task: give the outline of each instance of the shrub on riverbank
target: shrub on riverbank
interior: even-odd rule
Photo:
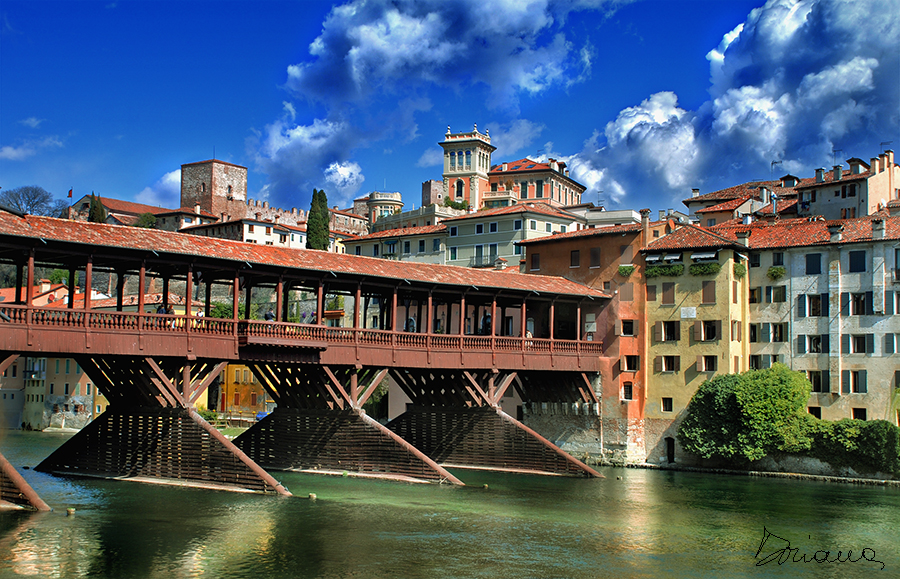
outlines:
[[[900,428],[882,420],[870,421],[847,419],[833,422],[816,419],[806,412],[811,386],[803,373],[792,371],[781,363],[766,370],[754,370],[737,375],[721,375],[703,383],[692,399],[678,431],[679,442],[686,450],[705,459],[722,459],[734,466],[745,466],[752,461],[757,461],[772,453],[783,453],[813,457],[837,467],[846,466],[861,472],[900,473]]]

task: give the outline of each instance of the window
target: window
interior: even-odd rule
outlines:
[[[806,254],[805,258],[806,260],[806,274],[809,275],[821,274],[821,254],[817,253],[813,253],[811,254]]]
[[[621,335],[626,336],[635,336],[635,320],[621,320]]]
[[[761,302],[761,295],[762,287],[749,288],[749,303],[753,304]]]
[[[859,334],[855,335],[847,334],[841,334],[841,354],[869,354],[874,353],[874,334]]]
[[[873,292],[855,293],[842,292],[841,297],[841,313],[844,315],[851,315],[856,316],[873,314],[874,299]]]
[[[68,374],[70,373],[70,365],[71,361],[70,359],[66,359],[65,362],[65,373]]]
[[[662,285],[662,299],[661,303],[665,305],[675,305],[675,282],[664,282]]]
[[[51,395],[54,394],[54,384],[52,383],[50,383],[49,388],[49,392]]]
[[[697,361],[697,371],[702,372],[715,372],[717,369],[717,355],[704,355],[702,356],[698,356]]]
[[[625,382],[623,385],[623,392],[622,396],[624,400],[633,400],[633,383],[629,382]]]
[[[808,407],[808,410],[809,414],[818,419],[821,419],[821,407]]]
[[[657,299],[657,285],[646,285],[646,300],[649,302],[655,302]]]
[[[517,255],[521,255],[522,251],[522,247],[520,245],[516,244],[515,246],[514,244],[514,254]]]
[[[601,261],[601,248],[597,247],[591,247],[590,250],[590,268],[596,268],[600,267]]]
[[[522,220],[519,219],[514,221],[513,226],[513,230],[517,231],[522,229]]]
[[[411,253],[410,248],[410,241],[404,241],[403,244],[403,253],[405,254],[409,254]]]
[[[708,219],[707,220],[707,227],[711,227],[716,225],[716,221],[715,218],[710,218]]]
[[[575,268],[580,267],[580,250],[570,250],[570,267]]]
[[[667,356],[658,356],[655,358],[654,369],[658,372],[678,372],[680,369],[680,357],[671,355]]]
[[[867,370],[842,370],[841,383],[841,390],[843,394],[858,393],[867,393]]]
[[[670,397],[662,397],[662,412],[673,412],[673,399]]]
[[[637,372],[639,368],[640,357],[635,355],[627,355],[623,357],[624,363],[622,367],[622,372]]]
[[[866,421],[866,408],[852,408],[852,418],[856,420],[861,420]]]
[[[618,294],[620,302],[628,302],[633,301],[633,294],[634,292],[632,283],[623,283],[618,286]]]
[[[441,242],[440,238],[434,238],[433,241],[432,248],[432,252],[439,252],[441,249]]]
[[[475,233],[478,234],[483,234],[484,232],[484,224],[482,223],[477,223],[475,227]]]
[[[766,303],[782,303],[786,302],[786,286],[766,286]]]
[[[539,270],[540,268],[540,255],[539,253],[535,253],[531,255],[531,269],[532,271]]]
[[[824,393],[829,391],[828,376],[828,371],[815,370],[807,371],[807,376],[812,386],[812,392],[817,393]]]
[[[532,230],[536,230],[537,228],[537,224],[536,220],[530,220],[529,225],[529,229]]]
[[[493,222],[489,223],[489,232],[492,233],[496,233],[498,230],[498,223],[496,222]]]
[[[749,324],[749,341],[752,343],[756,343],[760,341],[760,324],[754,323]]]
[[[548,233],[552,233],[552,224],[548,222],[549,223],[545,223],[545,231]]]
[[[742,322],[739,320],[733,320],[731,324],[731,341],[742,341]]]
[[[379,255],[379,250],[380,246],[377,244],[373,246],[373,255],[374,257],[378,257]]]
[[[680,336],[680,321],[663,321],[661,322],[657,322],[658,328],[657,341],[673,342],[678,340]]]
[[[233,406],[237,407],[240,406],[240,395],[239,391],[234,393],[233,402]]]
[[[703,281],[702,288],[702,304],[716,304],[716,283],[712,280],[707,281]]]
[[[240,382],[240,370],[235,370],[234,377],[234,382],[236,383]]]
[[[257,405],[257,393],[255,392],[251,392],[250,399],[250,405],[254,407]]]
[[[268,225],[265,229],[265,235],[271,235],[271,227],[268,227]]]
[[[773,266],[784,266],[784,252],[773,252]]]
[[[456,237],[458,234],[458,227],[456,226],[451,226],[449,229],[449,236],[452,237]]]
[[[92,384],[90,383],[86,383],[85,388],[85,395],[89,396],[92,395]]]
[[[536,198],[543,198],[544,192],[544,188],[543,181],[541,180],[536,180],[535,184]]]
[[[756,369],[762,369],[762,356],[758,355],[751,355],[749,359],[749,367],[751,370]]]
[[[749,264],[751,268],[760,267],[760,253],[749,253]]]
[[[630,245],[620,246],[620,264],[625,265],[630,265],[633,261],[633,247]]]
[[[64,386],[64,395],[69,395],[69,391],[70,387],[69,383],[65,383]]]
[[[823,353],[823,336],[819,335],[810,335],[806,336],[799,336],[798,340],[806,339],[807,347],[807,352],[814,354]]]
[[[248,224],[248,231],[249,233],[253,233],[254,231],[254,225],[252,224]]]
[[[849,251],[849,272],[866,272],[866,251]]]
[[[812,317],[827,316],[827,294],[825,294],[823,299],[823,295],[811,295],[801,296],[801,303],[805,297],[808,305],[807,314]]]
[[[567,226],[565,225],[560,225],[560,233],[566,233],[567,231]]]
[[[697,341],[714,341],[719,339],[721,331],[721,321],[695,321],[694,328],[694,339]]]

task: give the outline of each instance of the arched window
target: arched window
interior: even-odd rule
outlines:
[[[460,178],[456,183],[456,197],[459,198],[463,198],[464,194],[464,183]]]
[[[470,169],[471,167],[471,151],[466,150],[465,155],[465,159],[466,169]]]
[[[454,169],[456,162],[456,153],[452,150],[449,154],[450,161],[449,166]]]

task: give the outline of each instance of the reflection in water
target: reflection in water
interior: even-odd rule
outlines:
[[[56,511],[49,513],[0,513],[0,577],[200,577],[207,578],[482,577],[486,578],[561,577],[717,577],[768,576],[863,577],[873,570],[860,564],[835,566],[793,564],[753,566],[763,526],[802,545],[807,549],[874,549],[890,577],[900,572],[893,533],[900,522],[900,489],[642,470],[607,469],[605,480],[526,476],[468,471],[456,473],[471,485],[464,488],[282,473],[278,477],[297,495],[293,498],[242,494],[111,481],[60,478],[22,469],[23,476]],[[5,437],[3,451],[14,465],[35,465],[63,440],[36,433],[14,433]],[[301,498],[312,492],[320,497],[316,502]],[[66,507],[76,507],[75,517],[65,516]]]

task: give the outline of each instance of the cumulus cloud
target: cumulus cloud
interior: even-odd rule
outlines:
[[[337,194],[337,197],[345,199],[353,196],[358,190],[365,178],[363,174],[360,165],[354,162],[334,162],[327,167],[324,173],[325,181],[332,185]]]
[[[554,85],[566,85],[590,72],[591,52],[589,47],[574,45],[566,38],[553,14],[560,9],[548,0],[507,0],[489,3],[478,0],[447,2],[440,0],[399,0],[394,2],[353,0],[332,10],[324,22],[322,33],[308,46],[312,59],[289,66],[287,85],[295,93],[336,106],[349,102],[358,102],[375,93],[415,90],[424,84],[437,85],[456,90],[478,85],[488,87],[492,104],[497,107],[516,107],[519,94],[537,94]]]
[[[433,167],[442,166],[443,160],[443,150],[439,147],[434,147],[426,150],[417,161],[416,166],[421,167]]]
[[[0,148],[0,159],[19,161],[38,154],[42,150],[64,147],[62,142],[57,136],[50,136],[39,139],[30,139],[23,142],[18,146],[6,145]]]
[[[530,152],[528,150],[546,128],[543,124],[524,119],[518,119],[506,124],[488,123],[486,128],[490,131],[492,144],[498,147],[494,154],[498,158],[506,158],[520,151]]]
[[[139,193],[135,197],[140,203],[168,208],[178,208],[180,205],[181,181],[181,171],[179,169],[167,173],[153,185],[146,187]]]
[[[674,204],[689,196],[691,187],[701,187],[705,192],[768,175],[772,161],[781,161],[784,168],[803,176],[830,162],[832,149],[839,148],[848,156],[868,157],[879,152],[878,143],[895,134],[900,126],[900,92],[896,71],[900,69],[900,52],[896,48],[896,38],[900,37],[900,10],[886,9],[883,0],[770,0],[764,6],[751,11],[745,22],[728,32],[707,56],[710,64],[710,100],[695,111],[681,110],[673,93],[656,93],[638,105],[624,109],[603,131],[604,140],[596,133],[578,154],[568,157],[573,176],[619,202],[662,194]]]

